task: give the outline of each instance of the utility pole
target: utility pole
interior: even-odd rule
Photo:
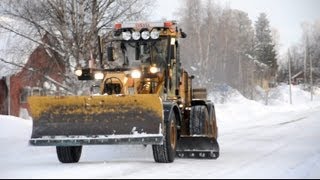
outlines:
[[[288,61],[289,67],[289,86],[290,100],[290,104],[292,104],[292,83],[291,76],[292,78],[291,71],[291,58],[290,49],[288,49],[288,59],[289,63]]]
[[[239,88],[242,93],[244,89],[243,87],[243,83],[242,85],[243,81],[243,76],[242,69],[242,65],[241,61],[242,61],[241,57],[241,53],[242,52],[238,51],[238,66],[239,64],[238,69],[238,81],[239,85],[238,89]]]
[[[313,101],[313,64],[312,66],[313,62],[311,57],[309,57],[310,59],[310,89],[311,97],[311,101]]]
[[[307,86],[307,60],[308,56],[307,49],[308,39],[306,35],[305,47],[304,62],[304,88],[308,87]]]

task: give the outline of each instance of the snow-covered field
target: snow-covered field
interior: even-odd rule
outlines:
[[[32,147],[27,144],[31,134],[32,122],[8,116],[0,116],[0,178],[132,178],[136,179],[155,178],[186,178],[190,179],[199,178],[314,178],[320,178],[320,96],[315,96],[314,102],[310,102],[310,94],[297,87],[293,87],[293,105],[288,104],[288,97],[289,91],[286,85],[273,90],[270,101],[272,105],[266,106],[258,102],[248,100],[236,93],[232,94],[226,104],[216,104],[216,110],[220,135],[218,140],[220,144],[221,152],[220,158],[216,160],[178,159],[172,164],[154,164],[151,147],[135,146],[85,146],[80,163],[76,164],[60,164],[57,159],[54,147]]]

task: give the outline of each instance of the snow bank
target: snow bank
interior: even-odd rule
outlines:
[[[320,88],[318,87],[314,87],[313,91],[316,96],[320,96]]]
[[[302,89],[304,89],[303,85],[292,86],[292,99],[293,105],[290,104],[290,96],[289,85],[283,84],[275,88],[270,89],[268,96],[268,107],[277,106],[275,107],[282,106],[290,106],[296,108],[302,105],[307,106],[317,106],[320,101],[320,88],[314,87],[313,91],[314,93],[313,97],[313,101],[311,101],[311,93]],[[213,101],[216,104],[245,104],[255,106],[264,107],[266,103],[266,99],[267,94],[264,90],[258,87],[256,89],[260,97],[255,101],[250,100],[246,98],[238,91],[234,89],[229,86],[225,86],[223,87],[219,86],[215,91],[209,94],[209,99]]]
[[[19,118],[11,116],[8,116],[0,115],[0,130],[1,134],[0,139],[3,138],[16,138],[27,137],[22,139],[26,139],[30,138],[31,132],[32,121],[26,120]]]
[[[216,115],[219,122],[219,126],[229,129],[236,129],[247,126],[256,126],[262,122],[260,121],[266,121],[267,124],[281,123],[281,117],[275,119],[269,114],[278,114],[279,116],[286,117],[289,113],[293,115],[301,111],[316,108],[320,106],[320,95],[314,95],[314,101],[311,101],[311,97],[310,92],[304,91],[301,86],[293,86],[292,89],[293,105],[290,104],[289,93],[289,85],[282,85],[277,87],[270,90],[269,95],[269,103],[270,104],[266,105],[264,97],[262,96],[264,92],[260,91],[261,95],[261,99],[255,101],[247,99],[236,90],[229,87],[224,89],[226,91],[217,91],[214,93],[209,94],[209,99],[215,103],[216,107]]]
[[[272,89],[271,89],[269,97],[270,99],[270,103],[273,105],[278,105],[289,104],[290,102],[290,90],[289,92],[290,87],[287,85],[281,85],[276,88]],[[313,104],[315,103],[311,102],[311,93],[304,90],[302,85],[298,85],[296,86],[292,86],[292,101],[294,105],[309,104]],[[314,101],[317,102],[320,100],[320,95],[318,91],[318,88],[315,88]]]

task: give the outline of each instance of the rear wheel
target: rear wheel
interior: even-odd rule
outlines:
[[[162,163],[171,163],[174,161],[176,153],[177,141],[177,133],[176,118],[174,112],[172,112],[170,116],[168,121],[166,123],[164,129],[164,134],[165,136],[163,141],[163,145],[154,145],[152,146],[153,150],[153,153],[155,162]]]
[[[58,158],[61,163],[78,163],[80,159],[82,151],[82,146],[74,146],[62,147],[57,146],[56,149]]]
[[[191,110],[190,117],[190,135],[206,135],[208,134],[209,120],[209,114],[206,106],[200,105],[196,106],[193,106]]]

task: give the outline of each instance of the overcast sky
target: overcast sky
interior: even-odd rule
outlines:
[[[286,53],[286,49],[292,44],[300,42],[302,32],[301,27],[301,22],[313,22],[316,20],[320,20],[320,0],[215,0],[215,2],[218,2],[223,5],[229,2],[231,9],[239,9],[247,12],[250,18],[254,23],[257,19],[258,15],[262,12],[267,13],[270,23],[271,27],[276,29],[280,32],[280,37],[281,51]],[[180,5],[182,0],[158,0],[158,8],[155,9],[154,14],[153,20],[158,20],[163,18],[170,19],[177,19],[174,14],[178,11]]]

